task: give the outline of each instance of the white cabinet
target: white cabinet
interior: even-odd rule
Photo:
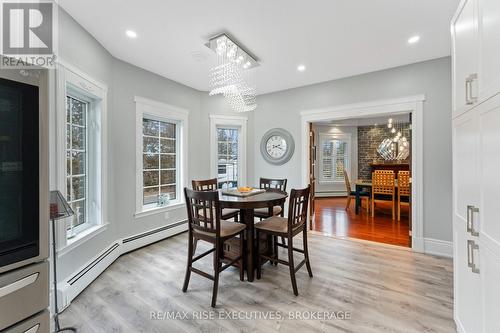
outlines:
[[[500,91],[500,4],[500,0],[478,0],[479,18],[479,47],[480,55],[479,61],[480,67],[479,74],[479,96],[480,100],[487,99]]]
[[[477,217],[476,211],[479,203],[478,145],[479,141],[479,118],[477,112],[475,110],[463,114],[453,121],[453,205],[454,277],[455,299],[454,297],[455,317],[460,331],[467,332],[481,332],[481,322],[476,319],[482,317],[482,306],[481,277],[478,273],[476,265],[479,265],[479,241],[477,231],[472,224]]]
[[[478,61],[478,17],[477,0],[463,0],[460,4],[459,8],[452,21],[451,29],[452,33],[453,74],[453,104],[454,114],[457,115],[469,109],[474,105],[475,99],[473,88],[476,86],[479,66]]]
[[[453,115],[457,116],[494,96],[500,92],[500,0],[461,0],[459,7],[451,22],[453,70]]]
[[[454,315],[458,331],[465,333],[500,333],[500,81],[500,0],[462,0],[456,14],[452,20],[453,62],[453,226],[454,252]]]
[[[454,262],[455,318],[459,332],[474,333],[493,333],[500,332],[500,194],[500,94],[453,118],[453,211]]]

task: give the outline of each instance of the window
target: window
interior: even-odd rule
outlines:
[[[238,156],[238,142],[239,132],[238,128],[231,128],[217,127],[217,145],[218,149],[217,156],[218,172],[217,176],[219,188],[230,188],[238,186],[238,171],[239,167]]]
[[[68,229],[72,229],[83,224],[87,221],[88,203],[88,177],[87,152],[88,148],[87,139],[88,135],[87,126],[89,103],[81,100],[70,95],[66,97],[67,106],[66,109],[66,179],[67,190],[66,194],[68,203],[70,204],[75,214],[71,219]]]
[[[246,133],[247,119],[246,117],[227,115],[210,115],[210,176],[218,178],[218,188],[230,188],[247,185],[246,182]]]
[[[56,236],[62,254],[107,228],[107,128],[106,124],[107,114],[107,86],[68,64],[59,64],[56,72],[57,82],[55,105],[53,117],[55,124],[55,145],[51,148],[51,152],[55,157],[51,166],[54,178],[54,185],[65,197],[75,214],[57,224]]]
[[[162,209],[178,209],[183,202],[182,189],[187,185],[187,147],[188,111],[177,107],[140,97],[135,97],[136,107],[136,146],[137,157],[136,164],[137,169],[136,186],[136,218],[156,213]]]
[[[320,181],[325,182],[344,182],[344,170],[349,170],[349,158],[350,140],[348,136],[334,135],[320,135],[320,177]]]
[[[177,165],[178,157],[177,159],[178,146],[177,123],[170,121],[162,121],[143,117],[143,206],[162,206],[176,200],[178,195],[177,174],[178,169]]]

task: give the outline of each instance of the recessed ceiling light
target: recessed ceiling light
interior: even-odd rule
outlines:
[[[414,36],[413,36],[408,39],[408,43],[411,44],[417,43],[420,39],[420,36],[416,35]]]
[[[126,33],[126,35],[130,38],[135,38],[137,37],[137,33],[135,31],[131,30],[127,30]]]
[[[306,69],[305,65],[299,65],[297,68],[298,71],[302,72],[306,70]]]

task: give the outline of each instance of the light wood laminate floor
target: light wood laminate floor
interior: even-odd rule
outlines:
[[[288,267],[264,265],[262,280],[240,282],[237,270],[230,268],[222,273],[219,287],[218,306],[213,313],[210,305],[212,281],[193,273],[187,294],[181,291],[185,269],[187,246],[187,234],[185,233],[122,256],[72,302],[60,317],[63,325],[75,325],[82,332],[319,332],[353,332],[357,333],[384,332],[437,332],[441,333],[454,332],[453,311],[452,260],[413,253],[407,249],[365,242],[344,240],[313,234],[309,235],[310,254],[314,278],[310,279],[304,266],[297,274],[299,296],[295,297],[292,292]],[[297,312],[304,316],[314,313],[346,311],[351,319],[324,319],[297,320],[290,317],[290,312]],[[180,311],[178,319],[151,319],[151,311],[167,312]],[[197,266],[210,272],[212,258],[208,256],[199,261]],[[248,316],[240,320],[227,319],[228,316]],[[275,316],[271,319],[255,319],[255,316]],[[198,253],[209,246],[200,243]],[[203,315],[218,318],[213,320],[201,319]],[[185,314],[191,319],[182,319]]]

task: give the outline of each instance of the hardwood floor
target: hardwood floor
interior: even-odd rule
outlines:
[[[299,296],[295,297],[292,292],[288,267],[263,265],[262,280],[240,282],[237,269],[230,268],[222,273],[219,288],[218,306],[214,311],[210,307],[212,282],[193,273],[187,294],[181,291],[186,262],[187,234],[185,233],[122,256],[73,301],[60,317],[63,325],[76,325],[80,332],[259,332],[352,332],[359,333],[392,332],[417,333],[427,332],[454,333],[453,310],[452,260],[415,253],[403,248],[331,238],[311,233],[308,237],[314,278],[309,278],[305,267],[297,272]],[[303,316],[310,316],[310,311],[348,314],[349,319],[298,320],[289,315],[297,311]],[[181,316],[175,319],[151,319],[151,311],[173,313],[180,310]],[[211,255],[200,260],[199,267],[210,272],[212,261]],[[200,241],[197,254],[209,247]],[[215,319],[202,319],[200,313],[211,316]],[[186,312],[188,319],[184,319],[182,311]],[[241,319],[227,319],[239,315]],[[262,318],[275,314],[273,318]]]
[[[390,203],[377,202],[376,214],[373,219],[370,214],[366,214],[365,201],[359,215],[355,215],[354,200],[351,200],[351,208],[347,211],[345,210],[346,200],[345,196],[339,198],[316,198],[315,203],[315,221],[313,225],[313,230],[329,235],[333,235],[339,237],[348,237],[401,246],[409,247],[409,221],[408,217],[409,207],[404,205],[402,209],[401,221],[396,221],[392,220]]]

